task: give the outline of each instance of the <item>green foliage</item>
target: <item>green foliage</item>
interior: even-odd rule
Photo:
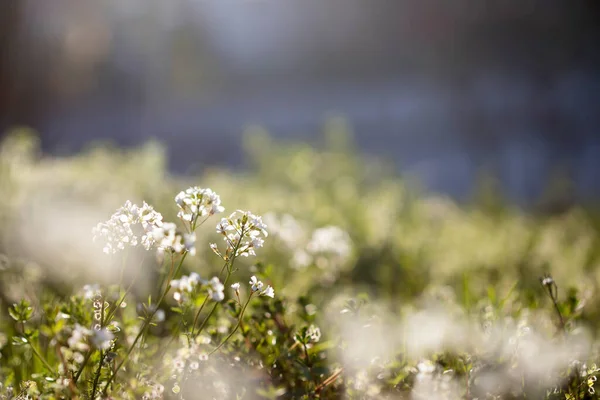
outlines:
[[[25,130],[6,138],[0,149],[0,398],[147,398],[309,399],[320,398],[511,399],[515,398],[594,399],[598,364],[600,222],[590,209],[574,208],[555,214],[527,214],[500,200],[500,193],[487,187],[472,204],[459,206],[446,197],[424,193],[397,176],[387,164],[357,155],[342,120],[331,120],[326,127],[326,140],[321,149],[298,143],[277,143],[261,131],[246,138],[247,171],[212,169],[197,177],[174,177],[165,170],[164,152],[155,143],[129,151],[100,147],[66,158],[41,157],[35,137]],[[102,243],[92,243],[91,228],[127,200],[150,203],[168,221],[179,221],[171,239],[181,238],[182,250],[145,251],[139,244],[110,255],[102,254]],[[220,217],[207,215],[178,220],[178,206],[172,199],[180,190],[197,185],[218,192],[228,212],[241,208],[262,216],[269,234],[242,232],[246,239],[265,238],[253,258],[249,244],[227,242],[227,231],[214,232]],[[242,213],[239,226],[250,226],[254,216]],[[196,232],[194,252],[186,241],[191,230]],[[271,299],[267,285],[276,291]]]

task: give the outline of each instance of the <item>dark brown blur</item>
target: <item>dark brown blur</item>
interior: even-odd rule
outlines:
[[[249,125],[262,125],[274,136],[315,142],[328,115],[342,115],[349,120],[361,150],[394,160],[401,171],[417,176],[428,187],[460,197],[470,192],[483,169],[498,177],[511,197],[524,200],[536,198],[555,175],[566,175],[573,183],[573,201],[600,197],[600,134],[600,67],[598,9],[596,2],[550,1],[464,1],[260,0],[149,1],[7,0],[0,5],[0,128],[3,132],[15,125],[30,125],[40,133],[44,150],[53,154],[70,154],[96,141],[110,141],[128,147],[156,137],[168,147],[172,169],[184,172],[215,164],[241,166],[240,136]]]

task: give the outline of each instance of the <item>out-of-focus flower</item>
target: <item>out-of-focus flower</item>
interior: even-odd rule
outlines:
[[[76,324],[72,331],[70,338],[67,341],[69,348],[76,351],[85,351],[89,349],[89,345],[87,343],[87,338],[91,335],[92,331],[78,324]]]
[[[218,277],[214,277],[208,282],[209,286],[209,290],[208,288],[209,295],[212,299],[213,300],[219,302],[223,300],[224,298],[224,286],[220,281]]]
[[[92,335],[91,340],[93,344],[97,349],[106,350],[110,349],[112,345],[112,341],[114,338],[114,334],[107,329],[103,328],[99,330],[94,330]]]
[[[255,249],[263,246],[264,242],[263,238],[268,236],[266,229],[267,226],[262,222],[262,218],[253,214],[248,211],[237,210],[227,218],[223,218],[216,227],[217,232],[223,236],[227,244],[226,258],[234,256],[256,256]],[[219,254],[216,246],[210,245],[214,252]]]
[[[169,286],[175,290],[174,297],[175,300],[180,303],[187,300],[188,296],[196,287],[201,281],[200,277],[197,273],[193,272],[188,276],[183,275],[180,279],[172,280]]]
[[[310,254],[314,257],[321,256],[332,256],[342,260],[346,259],[350,256],[352,248],[351,240],[347,232],[340,228],[335,226],[327,226],[314,231],[311,239],[306,248],[309,254]]]
[[[257,276],[252,276],[249,282],[250,285],[253,292],[257,292],[257,291],[261,290],[264,284],[255,277]]]
[[[157,384],[149,385],[149,390],[142,396],[142,400],[158,400],[163,399],[164,390],[164,386],[160,384],[156,383]]]
[[[267,288],[260,293],[261,296],[265,296],[269,297],[274,298],[274,289],[269,285],[268,284]]]
[[[120,250],[124,249],[126,245],[134,247],[141,243],[144,248],[148,250],[154,246],[155,242],[153,234],[154,229],[163,225],[162,220],[162,215],[154,210],[151,206],[144,202],[142,208],[128,201],[112,215],[108,221],[99,224],[93,229],[94,241],[102,238],[106,241],[103,251],[108,254],[113,254]]]
[[[319,342],[319,341],[321,337],[321,333],[320,329],[317,326],[313,325],[309,325],[311,326],[307,329],[306,336],[314,343]]]
[[[154,228],[152,233],[154,241],[156,242],[159,251],[170,251],[176,254],[182,253],[185,251],[189,252],[192,256],[196,254],[196,250],[195,245],[196,237],[195,233],[188,234],[179,232],[175,224],[173,223],[164,223],[162,226]]]
[[[264,221],[269,227],[269,232],[278,239],[289,249],[294,249],[303,245],[306,238],[305,237],[306,233],[304,228],[291,214],[285,214],[278,216],[273,213],[269,213],[263,216]]]
[[[219,196],[209,188],[203,189],[205,188],[195,187],[191,187],[179,193],[175,198],[177,205],[180,209],[177,216],[183,220],[191,222],[201,216],[205,216],[223,212],[225,208],[221,206],[221,201]]]
[[[83,286],[82,290],[84,298],[89,300],[101,295],[100,288],[101,287],[97,284],[87,284]]]

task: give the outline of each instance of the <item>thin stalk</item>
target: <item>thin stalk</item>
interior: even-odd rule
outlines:
[[[93,386],[91,399],[93,400],[95,399],[96,391],[98,386],[98,382],[100,377],[102,366],[107,353],[101,349],[100,352],[100,360],[95,375]],[[104,301],[102,304],[101,312],[100,325],[100,329],[103,329],[105,322],[106,322],[104,312],[105,307],[104,306]]]
[[[143,263],[144,258],[142,258],[142,261],[139,266],[136,274],[133,278],[126,290],[114,307],[102,321],[103,327],[108,321],[112,321],[111,320],[118,310],[128,294],[129,294],[139,275],[141,271]],[[80,377],[92,354],[92,350],[88,350],[82,363],[82,364],[77,372],[74,377],[74,382],[76,383]],[[123,265],[121,269],[121,273],[119,285],[119,293],[120,293],[122,282],[123,277],[123,273],[128,253],[126,253],[123,259]]]
[[[76,383],[80,377],[83,371],[85,366],[89,360],[92,354],[92,352],[90,349],[86,354],[81,366],[77,372],[74,378],[74,382]]]
[[[207,295],[204,300],[196,314],[192,325],[191,334],[192,338],[194,335],[194,331],[200,315],[208,300],[210,296],[208,295]],[[223,272],[227,266],[230,261],[231,260],[227,260],[224,264],[220,273],[221,276]]]
[[[94,380],[93,385],[91,400],[95,400],[96,392],[98,387],[98,383],[101,372],[102,365],[104,361],[106,354],[105,352],[101,350],[100,353],[100,361],[98,365],[98,367],[96,371]]]
[[[311,367],[312,369],[310,357],[308,352],[308,348],[306,343],[303,343],[302,342],[305,355],[306,363],[310,370]]]
[[[220,303],[216,301],[213,307],[207,316],[203,321],[195,335],[193,335],[193,338],[197,337],[202,331]],[[231,274],[229,272],[223,284],[225,286],[226,286],[228,281]]]
[[[191,333],[192,338],[194,334],[194,330],[197,323],[199,317],[208,300],[210,296],[208,295],[207,295],[201,305],[195,316],[192,326]]]
[[[254,292],[251,292],[249,296],[247,301],[243,307],[235,327],[232,331],[216,348],[211,351],[208,355],[211,355],[216,352],[233,336],[240,326],[246,309],[250,301],[253,296]]]
[[[227,269],[227,275],[223,284],[225,288],[232,273],[233,266],[236,259],[236,255],[242,240],[244,231],[242,229],[239,240],[233,248],[232,255],[231,259],[227,260],[221,269],[220,276],[222,276],[223,272]],[[208,299],[208,295],[203,304],[197,314],[192,327],[192,338],[196,337],[200,334],[210,318],[212,316],[219,304],[217,301],[215,304],[196,332],[196,334],[193,333],[197,320],[204,305]]]
[[[142,327],[139,332],[134,341],[128,350],[123,360],[118,364],[113,373],[110,377],[105,386],[103,392],[106,393],[110,384],[111,384],[120,369],[128,359],[131,353],[135,347],[137,343],[141,337],[148,328],[151,321],[158,310],[160,305],[166,296],[170,288],[170,280],[168,280],[164,291],[152,311],[150,315],[146,318]],[[188,253],[187,250],[183,255],[177,267],[172,276],[172,277],[176,276],[179,272]]]
[[[28,338],[27,341],[31,348],[35,356],[41,361],[45,368],[49,370],[53,375],[57,375],[56,374],[53,370],[53,369],[45,359],[39,352],[35,346],[32,344]]]

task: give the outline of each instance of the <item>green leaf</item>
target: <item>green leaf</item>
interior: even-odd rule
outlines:
[[[20,321],[20,315],[16,312],[15,307],[17,307],[16,303],[15,305],[8,310],[10,316],[16,321]]]

